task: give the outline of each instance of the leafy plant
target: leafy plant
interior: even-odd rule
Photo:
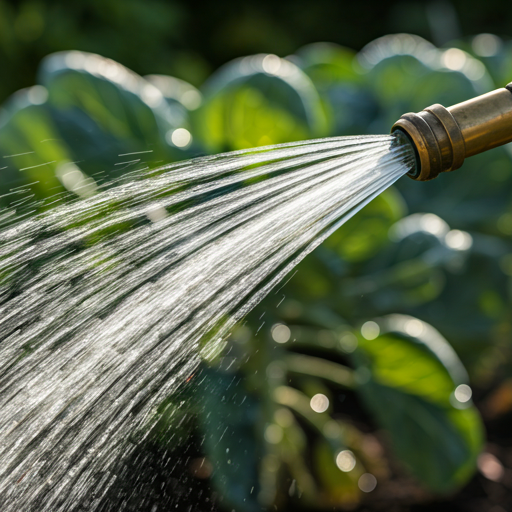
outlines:
[[[376,486],[385,485],[396,473],[413,475],[416,484],[434,494],[450,493],[465,484],[473,473],[484,441],[482,420],[471,400],[470,382],[478,388],[488,387],[499,372],[506,374],[510,367],[512,247],[511,154],[507,146],[467,161],[462,170],[429,183],[419,184],[405,178],[366,207],[299,265],[297,271],[281,289],[270,295],[233,332],[222,351],[206,357],[201,370],[184,385],[189,395],[171,397],[160,407],[153,437],[163,446],[174,448],[193,430],[202,435],[204,453],[213,468],[212,480],[230,507],[249,512],[275,506],[354,507]],[[496,60],[477,60],[464,43],[441,51],[417,36],[401,35],[383,37],[357,53],[334,45],[310,44],[285,60],[273,55],[257,55],[233,61],[216,72],[199,90],[182,81],[161,75],[143,78],[107,58],[73,51],[51,55],[41,65],[38,85],[13,95],[3,106],[0,117],[0,201],[23,216],[75,195],[89,195],[146,168],[200,154],[327,135],[385,132],[403,112],[420,110],[432,103],[454,104],[503,84],[503,65],[512,59],[510,45],[503,45]]]

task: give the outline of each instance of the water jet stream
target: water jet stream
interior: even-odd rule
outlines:
[[[0,462],[0,507],[3,512],[95,510],[116,478],[116,464],[135,450],[134,431],[148,436],[157,406],[196,368],[202,356],[218,349],[236,322],[243,318],[294,266],[356,212],[416,165],[412,146],[400,143],[400,134],[380,136],[342,137],[286,144],[205,157],[164,167],[104,190],[91,197],[54,208],[33,218],[14,220],[12,216],[0,218]],[[217,334],[203,347],[201,343],[214,329]]]

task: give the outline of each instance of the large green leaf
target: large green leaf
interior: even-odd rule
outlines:
[[[336,464],[336,455],[333,455],[332,451],[328,443],[321,439],[314,445],[314,464],[324,492],[323,501],[322,505],[325,507],[335,505],[351,508],[358,504],[360,500],[360,491],[357,484],[360,477],[363,472],[364,468],[358,460],[353,469],[349,471],[341,471]],[[351,453],[355,461],[355,456],[347,449],[347,453]]]
[[[388,231],[391,243],[383,247],[379,253],[366,263],[363,271],[356,277],[344,281],[339,292],[341,297],[358,297],[356,304],[364,317],[398,310],[409,311],[414,307],[431,301],[439,296],[445,285],[447,269],[461,268],[466,260],[471,246],[471,236],[463,232],[450,231],[449,225],[439,217],[431,214],[413,214],[397,221]],[[453,235],[462,239],[460,247],[450,247],[447,242],[454,243]]]
[[[506,277],[502,263],[511,250],[510,241],[473,232],[471,249],[464,251],[455,251],[452,259],[446,267],[445,276],[445,284],[442,291],[431,306],[423,309],[423,318],[434,325],[447,337],[472,375],[476,372],[481,376],[486,375],[492,379],[496,365],[502,362],[501,356],[497,356],[494,340],[499,340],[501,331],[507,323],[510,313],[510,286]]]
[[[361,83],[362,79],[361,74],[356,59],[356,53],[354,50],[331,43],[313,43],[300,48],[294,55],[295,61],[310,77],[316,85],[325,86],[339,81]]]
[[[200,402],[199,423],[204,436],[204,447],[206,455],[213,466],[213,481],[222,494],[225,503],[238,510],[250,512],[260,510],[257,499],[259,490],[258,477],[258,447],[255,441],[255,423],[257,419],[257,403],[253,397],[243,390],[240,376],[234,373],[226,372],[212,368],[203,368],[197,380],[199,381],[198,398]]]
[[[393,189],[388,189],[376,198],[326,240],[324,245],[335,250],[341,257],[351,262],[365,260],[376,254],[382,246],[389,242],[388,231],[392,225],[405,215],[406,211],[404,201],[398,192]]]
[[[34,209],[34,202],[66,190],[56,176],[56,169],[64,162],[69,162],[72,158],[66,146],[62,143],[46,102],[47,92],[43,86],[36,86],[31,88],[19,91],[6,102],[0,112],[0,204],[4,206],[12,205],[18,210],[25,208]]]
[[[193,149],[191,145],[187,112],[183,106],[166,100],[158,88],[116,62],[96,55],[80,52],[62,52],[48,56],[41,65],[39,77],[43,84],[16,93],[3,105],[0,118],[0,154],[3,158],[0,177],[0,205],[14,205],[20,212],[26,202],[33,210],[34,202],[67,190],[82,196],[94,193],[98,183],[132,172],[190,156]],[[176,81],[174,89],[182,95],[195,89]]]
[[[310,79],[293,63],[273,55],[256,55],[230,62],[221,68],[205,83],[203,90],[205,101],[203,106],[194,117],[196,131],[200,136],[203,143],[211,150],[236,149],[259,146],[303,139],[324,135],[326,130],[326,120],[318,94]]]
[[[512,42],[504,40],[494,34],[484,33],[464,40],[451,42],[455,45],[471,53],[483,62],[491,75],[497,87],[502,87],[511,81],[512,77],[511,73],[512,65]]]
[[[149,75],[144,77],[149,82],[156,87],[160,91],[171,106],[180,106],[187,111],[192,111],[198,109],[202,102],[202,96],[198,89],[183,80],[174,77],[163,75]],[[188,115],[181,109],[174,112],[184,117],[183,123]]]
[[[354,355],[361,378],[360,393],[367,407],[380,425],[386,429],[397,455],[425,486],[436,492],[447,492],[465,483],[475,470],[477,457],[482,447],[483,430],[479,414],[470,401],[464,401],[462,392],[467,392],[467,373],[449,343],[431,326],[414,318],[401,315],[391,315],[377,320],[369,326],[363,327],[359,345]]]
[[[291,58],[311,79],[319,92],[322,99],[327,117],[331,126],[331,133],[337,135],[366,133],[368,127],[377,113],[377,106],[375,100],[369,92],[354,51],[350,49],[334,44],[326,43],[314,43],[299,49]]]
[[[366,71],[366,82],[379,106],[379,114],[366,130],[377,133],[385,133],[401,115],[407,112],[417,112],[437,102],[447,107],[495,89],[495,84],[485,65],[461,48],[438,49],[420,37],[407,34],[396,34],[382,37],[368,44],[358,55],[359,62]],[[510,172],[510,160],[503,148],[469,159],[464,164],[464,179],[457,173],[444,175],[442,179],[419,185],[411,180],[399,180],[397,187],[403,192],[411,212],[433,211],[453,225],[465,229],[502,210],[511,187],[506,186],[512,179]],[[507,63],[506,46],[502,45],[494,60]],[[505,85],[511,78],[499,80],[496,85]],[[436,197],[436,202],[432,203],[432,197]]]
[[[66,142],[74,156],[74,160],[80,160],[85,171],[89,174],[104,174],[118,176],[130,171],[188,157],[187,144],[179,148],[173,141],[173,133],[187,122],[180,113],[169,104],[158,88],[118,63],[95,54],[73,51],[53,54],[43,60],[39,72],[39,80],[49,91],[48,103],[62,139]]]
[[[436,102],[449,106],[483,93],[493,88],[493,83],[484,66],[470,55],[459,49],[440,50],[421,38],[407,34],[396,34],[382,37],[368,44],[358,55],[359,63],[367,70],[366,80],[382,108],[379,120],[371,126],[372,131],[387,132],[394,122],[405,112],[421,110]]]

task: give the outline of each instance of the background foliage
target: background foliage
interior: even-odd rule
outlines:
[[[507,504],[511,462],[503,429],[512,411],[510,368],[512,245],[512,154],[508,146],[466,161],[463,169],[426,184],[404,179],[369,205],[300,264],[285,286],[270,296],[233,333],[225,350],[205,359],[204,368],[163,405],[153,448],[156,453],[172,449],[194,481],[209,478],[219,508],[242,510],[353,507],[424,506],[465,506],[464,497],[475,492],[477,511]],[[490,34],[458,38],[440,50],[418,36],[402,35],[379,38],[356,52],[364,43],[349,15],[334,17],[322,2],[287,10],[279,30],[270,30],[275,22],[265,2],[219,16],[214,8],[208,24],[200,18],[190,34],[191,12],[181,3],[133,2],[75,3],[73,11],[59,2],[0,3],[0,39],[3,95],[27,84],[3,103],[0,116],[0,203],[25,216],[69,196],[86,196],[130,172],[201,154],[321,136],[387,132],[401,113],[419,110],[434,102],[451,105],[511,81],[512,43]],[[474,22],[469,9],[455,11],[450,3],[438,2],[435,12],[411,1],[381,12],[384,22],[367,29],[372,38],[400,19],[419,20],[416,32],[438,39],[459,34]],[[329,35],[336,20],[347,29],[329,39],[351,44],[300,44],[320,37],[314,16],[326,21],[322,33]],[[53,54],[42,61],[35,75],[33,63],[51,51],[71,48],[97,52],[120,61],[149,76],[141,77],[113,60],[76,51]],[[486,13],[497,13],[497,3],[489,2],[481,9],[481,28],[491,23]],[[120,162],[119,155],[150,150],[149,157]],[[293,53],[285,60],[266,52],[238,59],[242,51]],[[150,504],[163,500],[148,477]],[[200,499],[180,490],[172,500],[188,499],[197,505]],[[431,18],[447,25],[436,34]],[[237,57],[210,74],[209,70],[231,57]],[[200,26],[211,28],[197,38]]]

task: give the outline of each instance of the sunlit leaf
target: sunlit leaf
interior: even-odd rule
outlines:
[[[435,329],[415,318],[397,315],[376,319],[374,335],[362,336],[354,358],[357,362],[361,378],[360,392],[367,407],[381,426],[387,430],[396,454],[425,486],[436,492],[447,492],[465,483],[475,470],[477,457],[482,447],[483,429],[479,415],[467,395],[467,375],[460,361],[448,343]]]
[[[70,148],[75,160],[80,160],[86,172],[99,176],[103,174],[118,176],[134,170],[155,166],[159,163],[165,163],[187,157],[186,149],[191,142],[181,145],[174,142],[173,134],[175,130],[183,128],[184,117],[169,105],[158,88],[118,63],[95,54],[73,51],[53,54],[43,60],[39,73],[39,80],[49,91],[48,103],[52,108],[52,114],[62,138]]]
[[[18,92],[9,99],[0,112],[0,205],[12,205],[18,209],[23,206],[66,190],[57,177],[56,170],[61,163],[71,161],[71,156],[66,146],[59,137],[58,131],[52,120],[49,107],[46,102],[47,90],[39,85]]]
[[[326,240],[325,246],[333,249],[343,258],[351,262],[364,260],[376,254],[384,244],[388,243],[388,229],[405,214],[405,205],[399,193],[393,189],[388,189],[370,203]]]
[[[360,477],[364,470],[360,462],[356,462],[355,456],[351,452],[347,450],[354,459],[354,467],[349,471],[343,471],[336,465],[336,456],[339,454],[333,453],[329,445],[324,441],[318,441],[314,448],[314,460],[315,468],[325,494],[322,505],[325,506],[339,505],[347,507],[356,505],[360,500],[360,491],[357,484]]]
[[[240,385],[241,376],[205,368],[199,377],[199,391],[200,403],[199,422],[204,438],[204,447],[206,455],[213,466],[212,478],[227,504],[249,512],[261,510],[257,501],[258,491],[258,447],[254,440],[254,424],[257,418],[257,404],[254,398],[247,394]]]
[[[493,88],[493,84],[483,65],[470,55],[457,48],[439,50],[420,37],[407,34],[397,34],[382,37],[368,44],[358,55],[360,63],[367,71],[366,80],[382,108],[379,120],[372,126],[372,130],[387,132],[392,125],[403,113],[421,110],[434,103],[441,103],[447,107],[486,92]]]
[[[221,68],[207,81],[202,90],[204,94],[204,105],[194,117],[195,131],[200,134],[201,140],[210,150],[233,149],[259,146],[303,139],[324,135],[326,128],[326,121],[318,94],[310,79],[293,63],[273,55],[256,55],[230,62]]]
[[[323,101],[325,112],[331,126],[332,135],[355,134],[364,133],[377,113],[377,106],[375,101],[366,86],[366,81],[356,57],[356,53],[352,50],[335,44],[327,43],[314,43],[301,48],[292,57],[294,62],[311,78]]]

